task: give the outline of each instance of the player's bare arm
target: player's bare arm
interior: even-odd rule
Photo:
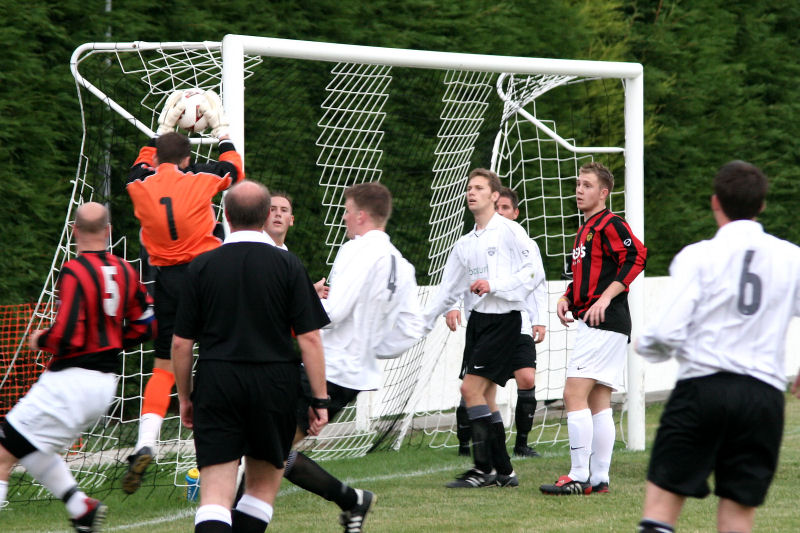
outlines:
[[[301,351],[303,364],[310,383],[313,399],[328,399],[325,371],[324,351],[319,330],[313,330],[309,332],[297,335],[297,340]],[[309,420],[310,426],[308,431],[309,435],[318,435],[321,430],[328,422],[328,415],[327,408],[315,408],[312,404],[309,408]]]
[[[40,329],[34,331],[29,337],[29,346],[32,351],[39,351],[38,340],[39,338],[45,330]]]
[[[490,286],[488,280],[480,279],[473,282],[470,286],[470,291],[479,296],[482,296],[490,292]]]
[[[612,299],[623,292],[626,288],[624,284],[614,280],[603,292],[600,297],[587,311],[584,317],[585,322],[591,326],[596,326],[605,321],[605,311]]]
[[[543,342],[545,338],[546,332],[546,326],[542,325],[533,325],[532,328],[532,337],[536,344]]]
[[[800,372],[798,372],[798,374],[794,382],[791,387],[791,392],[795,397],[800,398]]]
[[[326,278],[324,277],[315,283],[313,285],[317,294],[320,299],[327,299],[330,288],[326,284],[325,286]]]
[[[172,362],[179,402],[180,416],[182,424],[189,429],[193,429],[193,407],[190,396],[192,391],[192,377],[191,373],[192,369],[194,340],[173,335],[173,338],[171,350]]]
[[[568,317],[566,314],[569,310],[569,303],[565,296],[559,299],[557,306],[557,315],[562,325],[566,326],[570,323],[575,321],[572,317]]]
[[[455,332],[458,327],[461,323],[461,314],[460,310],[455,309],[450,311],[446,315],[446,324],[451,331]]]

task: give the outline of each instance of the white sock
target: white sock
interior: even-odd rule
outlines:
[[[0,481],[0,508],[6,507],[5,506],[7,502],[6,500],[8,488],[8,482],[6,481]]]
[[[258,519],[268,524],[271,520],[274,511],[272,505],[264,501],[247,494],[244,494],[236,506],[236,510],[243,513]]]
[[[201,505],[197,510],[195,518],[195,525],[205,521],[219,521],[228,525],[232,525],[231,513],[229,509],[223,506],[214,504]]]
[[[143,446],[148,446],[155,452],[156,444],[158,440],[160,431],[163,421],[163,417],[153,413],[148,413],[141,416],[140,420],[138,440],[134,451],[139,451]]]
[[[588,481],[589,477],[589,464],[592,451],[593,429],[591,410],[587,408],[582,410],[568,412],[567,416],[569,441],[571,460],[571,469],[568,475],[572,480],[584,482]]]
[[[71,518],[77,518],[85,514],[89,509],[86,501],[89,497],[83,492],[78,490],[70,496],[67,502],[65,502],[66,508]]]
[[[593,426],[592,454],[591,463],[591,477],[590,481],[592,485],[596,485],[601,482],[609,482],[609,472],[615,439],[616,433],[612,413],[612,409],[608,408],[595,414],[592,418]]]
[[[46,453],[39,451],[35,451],[21,458],[19,462],[26,470],[29,474],[39,482],[55,496],[60,499],[66,494],[68,490],[77,485],[76,481],[66,464],[59,455],[52,453]]]

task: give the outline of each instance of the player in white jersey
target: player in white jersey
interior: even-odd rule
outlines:
[[[649,361],[662,361],[674,356],[679,362],[678,380],[663,413],[650,460],[643,516],[638,531],[645,533],[673,532],[686,497],[703,498],[709,494],[708,477],[714,471],[715,493],[718,497],[717,530],[747,533],[753,528],[756,507],[762,504],[775,472],[783,427],[785,385],[784,348],[789,320],[800,313],[800,247],[766,233],[754,219],[764,208],[768,180],[758,168],[740,160],[723,165],[715,177],[711,207],[719,229],[713,238],[687,246],[674,259],[670,267],[671,287],[660,306],[661,314],[646,327],[635,348]]]
[[[535,344],[541,343],[546,335],[547,305],[547,293],[546,282],[544,278],[527,297],[527,312],[521,313],[522,329],[514,351],[512,367],[514,377],[517,384],[517,399],[514,418],[517,432],[513,453],[514,457],[540,457],[539,453],[528,445],[528,436],[531,430],[536,409],[535,386],[536,362],[536,351]],[[462,399],[456,411],[457,423],[457,435],[459,442],[459,455],[470,455],[471,426],[467,415],[466,402]],[[497,212],[511,221],[519,217],[519,201],[516,192],[507,187],[502,187],[496,206]],[[544,270],[538,245],[532,239],[533,263],[538,270]],[[447,314],[453,313],[457,324],[461,321],[460,310],[454,309]]]
[[[327,385],[330,398],[328,405],[315,405],[310,395],[298,407],[298,440],[304,438],[309,426],[307,416],[309,407],[327,407],[330,420],[362,391],[378,389],[383,383],[379,359],[398,357],[424,336],[425,330],[417,297],[418,292],[414,268],[392,244],[385,228],[391,213],[391,194],[386,187],[378,183],[362,183],[345,190],[345,213],[343,217],[349,241],[340,248],[331,271],[329,295],[322,302],[331,320],[330,326],[321,332],[325,352]],[[342,510],[340,520],[346,532],[355,533],[362,531],[363,521],[375,499],[373,493],[345,485],[303,454],[293,450],[287,462],[284,476],[295,484],[339,505]]]
[[[464,295],[464,309],[469,312],[461,374],[461,393],[466,403],[468,418],[471,426],[474,467],[446,486],[453,488],[464,488],[494,486],[517,486],[518,482],[505,447],[505,430],[495,401],[497,384],[503,386],[511,375],[513,350],[522,327],[521,313],[527,310],[526,297],[544,279],[544,273],[534,267],[531,241],[522,226],[496,213],[495,206],[501,187],[499,179],[495,173],[485,169],[474,169],[469,176],[466,195],[468,207],[475,219],[475,228],[456,242],[448,258],[438,292],[425,310],[426,323],[430,329],[439,315],[448,310]],[[447,326],[454,332],[458,323],[453,315],[447,317]]]

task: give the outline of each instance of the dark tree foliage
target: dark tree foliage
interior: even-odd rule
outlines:
[[[741,157],[763,167],[772,180],[768,206],[763,218],[767,230],[794,241],[800,240],[800,230],[790,220],[797,189],[794,178],[800,133],[797,119],[800,39],[800,5],[772,0],[759,2],[698,0],[694,2],[655,0],[558,0],[485,2],[477,0],[454,2],[423,0],[356,2],[347,0],[239,1],[224,3],[142,0],[113,2],[109,13],[105,1],[33,0],[24,4],[0,0],[3,16],[0,31],[0,189],[6,207],[0,213],[6,233],[0,240],[0,303],[17,303],[36,299],[60,238],[81,142],[81,124],[75,87],[68,65],[73,50],[82,43],[98,41],[188,41],[219,40],[228,33],[404,48],[540,57],[635,61],[645,66],[646,123],[645,128],[645,238],[650,251],[648,275],[664,275],[671,258],[684,244],[713,235],[715,227],[708,208],[711,177],[720,164]],[[313,171],[316,153],[306,147],[289,153],[264,132],[252,131],[247,138],[272,147],[249,163],[252,175],[279,188],[289,188],[295,175]],[[404,194],[396,194],[396,210],[416,209],[416,192],[424,187],[423,163],[388,143],[383,178],[390,187],[403,185]],[[115,226],[126,232],[135,227],[122,180],[138,147],[125,145],[112,152]],[[311,208],[301,208],[290,242],[315,276],[325,272],[319,254],[298,244],[320,238],[303,227],[303,221],[325,215]],[[405,114],[386,124],[389,138],[437,128],[435,104],[426,104],[415,115]],[[320,117],[308,102],[318,102],[319,86],[297,88],[293,120],[315,121]],[[401,249],[419,240],[416,227],[389,227]],[[405,85],[390,105],[401,107],[424,89]],[[489,141],[476,148],[474,164],[485,167]],[[488,131],[495,127],[498,109],[492,109],[483,127]]]

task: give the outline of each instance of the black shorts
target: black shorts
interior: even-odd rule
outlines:
[[[481,376],[503,386],[512,374],[512,361],[517,340],[520,335],[521,325],[521,316],[519,311],[502,314],[489,314],[472,311],[467,324],[465,346],[460,375],[462,379],[467,374]]]
[[[532,336],[520,333],[516,343],[512,359],[512,373],[523,368],[536,368],[536,350],[534,341]]]
[[[784,421],[784,396],[782,392],[767,384],[752,377],[729,373],[718,373],[708,376],[678,381],[663,412],[651,455],[647,479],[663,489],[679,495],[702,498],[709,494],[708,478],[713,470],[715,478],[715,495],[753,508],[763,503],[776,469]]]
[[[268,462],[282,469],[290,451],[296,428],[295,410],[300,377],[299,365],[292,363],[240,363],[202,360],[198,362],[192,399],[194,410],[194,437],[198,468],[229,462],[246,456]]]
[[[330,407],[328,409],[328,419],[331,423],[338,413],[344,409],[350,402],[354,400],[360,391],[340,386],[326,381],[328,395],[331,399]],[[301,370],[300,384],[301,382],[301,389],[297,404],[296,414],[297,420],[297,427],[301,429],[303,433],[307,433],[310,426],[308,415],[308,410],[313,396],[307,374]]]
[[[180,294],[186,279],[188,263],[178,265],[156,268],[154,296],[154,311],[157,324],[157,336],[153,344],[155,357],[163,359],[171,359],[171,345]]]

